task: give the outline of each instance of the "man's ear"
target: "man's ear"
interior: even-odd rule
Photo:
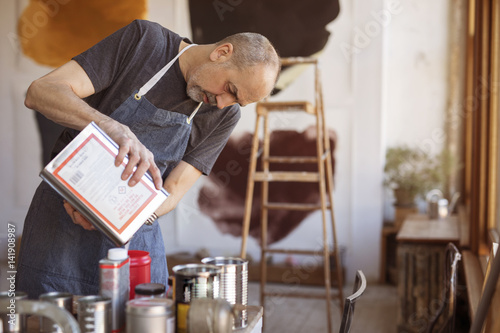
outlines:
[[[230,59],[232,55],[233,51],[233,45],[230,43],[225,43],[216,47],[210,54],[210,60],[216,62],[224,62]]]

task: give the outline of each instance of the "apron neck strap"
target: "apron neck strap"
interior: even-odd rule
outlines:
[[[202,106],[203,102],[199,102],[198,106],[195,109],[187,119],[187,123],[190,124],[192,120],[200,108]]]
[[[141,87],[139,91],[136,95],[136,98],[139,98],[147,93],[163,76],[168,70],[183,53],[191,47],[197,45],[195,44],[190,44],[182,49],[174,58],[159,71],[142,87]]]

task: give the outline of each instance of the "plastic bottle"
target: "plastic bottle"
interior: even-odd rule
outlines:
[[[125,313],[126,303],[129,299],[130,277],[130,261],[128,255],[127,250],[122,248],[113,248],[108,250],[107,258],[102,259],[99,263],[100,273],[100,296],[111,298],[112,326],[112,332],[124,332],[126,318]]]
[[[149,252],[145,251],[137,250],[129,250],[128,254],[130,258],[130,299],[135,299],[135,288],[138,284],[147,283],[151,283],[151,258]]]

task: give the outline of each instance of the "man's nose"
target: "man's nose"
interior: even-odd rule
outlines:
[[[217,103],[217,107],[220,109],[235,104],[236,102],[233,96],[229,94],[225,93],[224,93],[216,96]]]

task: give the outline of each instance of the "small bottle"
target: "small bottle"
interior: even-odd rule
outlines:
[[[135,297],[136,299],[141,298],[165,298],[166,296],[165,289],[166,291],[165,285],[164,285],[160,283],[142,283],[144,284],[140,284],[135,287]]]
[[[125,313],[126,303],[129,299],[130,279],[128,250],[121,248],[113,248],[108,250],[107,258],[102,259],[99,263],[100,273],[100,296],[111,298],[112,328],[112,332],[123,332],[124,330],[126,320]]]

